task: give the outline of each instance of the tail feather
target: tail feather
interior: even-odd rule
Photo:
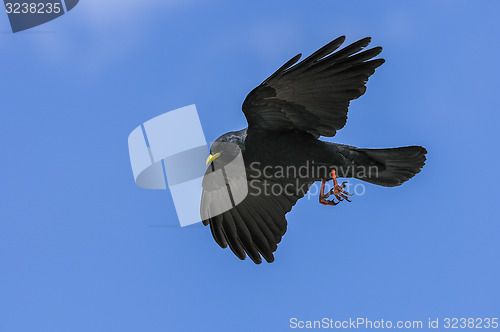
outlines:
[[[367,156],[378,164],[384,165],[377,168],[375,172],[368,172],[355,177],[367,182],[388,187],[398,186],[407,181],[415,175],[420,172],[425,163],[427,150],[423,147],[419,146],[408,146],[404,147],[383,149],[356,149],[356,151]]]

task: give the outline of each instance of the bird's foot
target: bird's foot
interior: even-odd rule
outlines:
[[[326,180],[322,180],[322,184],[319,198],[319,202],[324,205],[336,205],[340,203],[340,201],[345,200],[351,202],[347,196],[352,196],[353,194],[346,192],[348,191],[343,190],[346,186],[347,181],[343,182],[340,186],[339,184],[338,186],[336,177],[335,170],[332,170],[333,188],[329,192],[325,194],[324,191]],[[333,194],[335,197],[334,199],[329,200],[325,199],[329,197]],[[335,198],[338,200],[335,202]]]
[[[328,197],[333,194],[339,201],[345,200],[349,202],[351,202],[348,198],[347,196],[351,196],[354,195],[350,193],[344,190],[343,190],[346,186],[347,180],[340,185],[335,185],[326,195],[326,197]]]

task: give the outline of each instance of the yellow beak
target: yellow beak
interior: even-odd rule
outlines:
[[[206,161],[206,165],[208,165],[214,161],[214,160],[220,156],[220,153],[217,153],[213,155],[211,154],[209,155]]]

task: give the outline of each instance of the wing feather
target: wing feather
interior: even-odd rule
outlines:
[[[205,209],[206,205],[213,208],[204,212],[219,211],[219,215],[206,217],[203,223],[210,226],[214,238],[217,244],[223,248],[229,247],[237,257],[243,260],[247,256],[258,265],[262,262],[262,257],[268,262],[274,262],[273,254],[286,231],[287,225],[285,215],[306,192],[294,189],[290,190],[291,182],[287,180],[282,183],[260,178],[250,180],[253,182],[249,186],[249,193],[240,203],[232,207],[227,206],[227,202],[221,194],[224,187],[216,188],[212,187],[203,189],[201,209]],[[264,188],[271,185],[277,186],[283,190],[276,190],[280,194],[264,193]],[[288,187],[289,192],[284,191],[284,187]],[[306,183],[307,189],[311,183]]]
[[[384,63],[384,59],[372,59],[381,53],[382,47],[376,47],[362,51],[372,40],[368,37],[360,40],[338,50],[345,40],[343,35],[324,46],[302,61],[297,63],[301,55],[296,56],[287,62],[248,95],[243,104],[243,111],[250,127],[279,131],[285,131],[296,130],[305,131],[316,137],[323,136],[333,136],[346,125],[348,108],[351,100],[358,98],[366,92],[366,83],[377,67]]]

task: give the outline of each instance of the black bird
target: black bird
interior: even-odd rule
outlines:
[[[427,150],[420,146],[415,146],[381,149],[367,149],[321,141],[320,136],[332,137],[346,124],[349,102],[365,93],[367,80],[385,60],[380,58],[373,59],[382,52],[381,46],[362,51],[370,42],[371,38],[364,38],[337,51],[346,39],[342,35],[297,64],[302,54],[297,55],[287,62],[261,84],[248,94],[242,106],[249,128],[224,134],[212,144],[207,162],[210,166],[204,176],[201,206],[201,214],[204,225],[209,225],[214,239],[221,248],[229,247],[237,257],[243,260],[247,255],[257,264],[262,262],[261,255],[268,262],[274,262],[273,254],[287,229],[286,215],[315,181],[322,181],[319,202],[325,205],[335,205],[344,200],[350,201],[345,183],[337,184],[337,177],[354,178],[385,187],[399,186],[419,172],[425,163]],[[333,179],[333,188],[324,193],[325,182]],[[242,159],[241,166],[237,165],[238,156]],[[332,194],[335,199],[327,200]]]

